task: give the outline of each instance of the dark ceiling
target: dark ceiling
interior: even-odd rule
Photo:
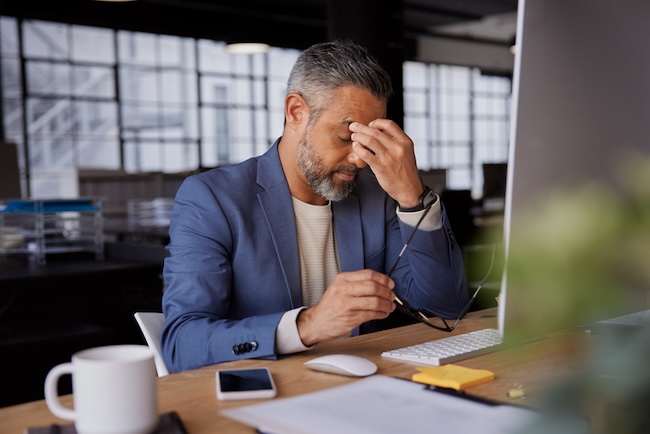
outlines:
[[[255,40],[277,46],[303,49],[314,43],[329,39],[333,11],[337,11],[338,17],[345,8],[360,5],[370,11],[385,8],[399,12],[399,0],[141,0],[125,3],[114,3],[91,0],[0,0],[0,15],[4,15],[120,29],[169,34],[228,41],[238,39]],[[420,35],[436,34],[435,26],[476,21],[491,15],[515,12],[518,0],[403,0],[401,11],[404,41],[408,43]],[[508,43],[500,40],[486,40],[487,43]]]

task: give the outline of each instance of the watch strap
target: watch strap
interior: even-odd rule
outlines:
[[[420,197],[418,204],[412,207],[405,207],[399,206],[399,212],[414,212],[421,211],[437,200],[437,195],[427,186],[425,186],[424,191]]]

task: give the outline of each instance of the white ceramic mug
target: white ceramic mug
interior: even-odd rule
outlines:
[[[71,363],[66,363],[55,366],[47,375],[45,383],[45,397],[48,408],[57,417],[73,421],[78,434],[144,434],[152,432],[157,426],[158,420],[156,375],[152,351],[145,345],[114,345],[94,348],[81,351],[73,355]],[[57,388],[59,378],[66,374],[72,374],[73,401],[74,409],[64,407],[59,400]]]

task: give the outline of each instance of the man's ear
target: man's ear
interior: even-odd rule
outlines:
[[[293,129],[299,128],[303,122],[307,120],[309,111],[308,107],[302,96],[296,93],[287,94],[285,101],[285,116],[286,126]]]

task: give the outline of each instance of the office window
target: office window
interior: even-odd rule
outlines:
[[[116,169],[120,167],[117,119],[117,104],[115,99],[113,34],[110,30],[37,21],[25,21],[21,27],[23,42],[21,61],[26,73],[24,126],[27,155],[22,155],[29,163],[30,185],[33,196],[46,197],[76,194],[76,170],[86,168]]]
[[[26,169],[25,165],[23,119],[23,92],[21,76],[22,70],[18,33],[18,26],[15,19],[0,17],[0,56],[2,92],[2,108],[5,139],[9,142],[16,144],[19,158],[19,170],[23,175]],[[21,181],[24,185],[24,175]],[[21,187],[25,191],[26,185]]]
[[[510,82],[509,78],[482,75],[478,68],[406,62],[404,66],[404,90],[405,130],[415,142],[416,155],[420,169],[447,168],[448,189],[469,189],[476,198],[481,195],[483,182],[482,163],[507,162],[510,92]]]
[[[214,166],[241,161],[264,152],[282,134],[284,95],[289,69],[298,55],[298,51],[290,49],[272,48],[268,54],[240,55],[228,55],[224,42],[201,40],[199,44],[200,62],[199,71],[200,77],[202,157],[203,165]]]
[[[123,169],[129,172],[145,172],[149,171],[172,172],[193,170],[198,166],[199,141],[195,43],[193,39],[124,31],[117,31],[117,38],[119,79],[118,83],[121,118],[121,135],[123,142]]]
[[[181,172],[239,162],[262,153],[282,134],[286,80],[299,51],[274,47],[266,54],[236,55],[227,53],[224,42],[28,20],[0,17],[0,29],[4,128],[7,140],[18,144],[23,189],[28,186],[31,197],[75,196],[76,192],[76,171],[82,169],[116,169],[128,172]],[[414,139],[419,166],[423,169],[448,168],[448,187],[481,192],[483,162],[504,162],[507,156],[510,81],[506,78],[484,76],[475,68],[407,62],[404,67],[405,130]]]
[[[172,172],[187,171],[241,161],[265,151],[282,132],[284,90],[288,69],[297,55],[297,51],[274,48],[267,55],[229,55],[223,42],[88,27],[2,17],[0,21],[2,80],[5,138],[18,144],[23,189],[28,186],[31,197],[75,196],[76,192],[76,170],[81,169],[119,169],[134,173],[152,171]]]

